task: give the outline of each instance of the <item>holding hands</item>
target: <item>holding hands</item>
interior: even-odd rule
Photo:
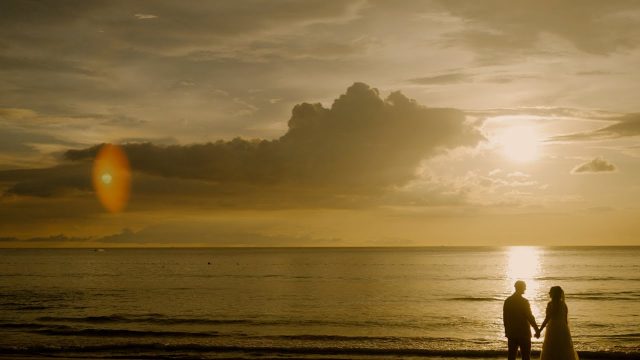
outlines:
[[[534,335],[536,339],[539,339],[541,335],[541,330],[536,330],[535,335]]]

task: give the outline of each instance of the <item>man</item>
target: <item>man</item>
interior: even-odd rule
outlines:
[[[539,329],[530,307],[529,301],[522,296],[526,289],[526,285],[524,281],[519,280],[514,283],[515,292],[504,301],[503,312],[503,318],[505,330],[505,335],[508,339],[508,360],[515,360],[519,347],[523,360],[530,360],[531,342],[531,326],[536,330],[536,336],[539,336]]]

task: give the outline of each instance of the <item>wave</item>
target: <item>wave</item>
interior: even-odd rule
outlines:
[[[630,277],[608,276],[543,276],[539,277],[536,277],[535,280],[539,280],[564,281],[574,281],[578,280],[591,281],[640,281],[640,277]]]
[[[160,331],[117,329],[95,329],[91,328],[85,329],[78,329],[72,328],[62,329],[42,329],[30,330],[29,332],[43,335],[66,336],[108,337],[166,337],[181,338],[204,337],[209,338],[218,336],[218,332],[192,332],[170,331]]]
[[[272,326],[315,326],[319,325],[328,326],[369,326],[392,327],[421,327],[401,321],[396,322],[387,320],[383,321],[355,321],[345,320],[335,321],[324,319],[222,319],[200,318],[171,317],[167,315],[159,314],[132,315],[122,314],[113,314],[111,315],[90,316],[82,317],[56,316],[44,316],[36,318],[36,321],[49,324],[53,323],[72,324],[105,325],[130,324],[155,325],[209,325],[213,326],[226,325]]]
[[[66,325],[54,324],[54,325],[34,323],[0,323],[0,329],[21,330],[27,333],[56,336],[75,336],[98,337],[166,337],[183,338],[192,337],[196,338],[203,337],[207,338],[220,336],[218,332],[213,331],[205,332],[171,331],[140,330],[126,329],[90,328],[77,328]]]
[[[446,300],[457,301],[470,301],[474,302],[476,301],[480,302],[491,301],[504,301],[504,299],[495,297],[478,297],[469,296],[465,297],[457,297],[449,298]]]
[[[236,324],[250,323],[250,320],[236,319],[215,319],[193,318],[171,318],[161,314],[131,315],[113,314],[113,315],[77,317],[45,316],[36,318],[37,321],[46,322],[86,323],[91,324],[126,323],[146,323],[164,325],[180,325],[184,324],[205,325]]]
[[[506,356],[506,350],[439,349],[391,348],[378,348],[368,347],[356,348],[334,347],[305,347],[233,346],[190,344],[133,343],[124,344],[73,346],[48,346],[44,345],[22,346],[0,346],[0,353],[11,355],[42,355],[63,353],[67,356],[81,353],[83,358],[88,358],[91,353],[93,358],[103,358],[105,354],[112,354],[118,352],[136,353],[140,355],[147,354],[146,358],[156,358],[163,355],[172,355],[171,358],[202,358],[198,356],[184,357],[185,354],[200,355],[207,353],[243,353],[256,358],[281,354],[288,355],[325,355],[364,356],[368,355],[383,356],[463,357],[468,358],[497,358]],[[640,355],[638,351],[625,352],[615,351],[578,351],[581,358],[602,359],[638,359]],[[533,350],[531,355],[538,356],[540,351]]]

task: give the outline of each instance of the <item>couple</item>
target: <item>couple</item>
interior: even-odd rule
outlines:
[[[516,359],[517,351],[519,347],[523,360],[529,360],[531,348],[531,326],[536,330],[535,335],[538,339],[543,329],[547,328],[541,352],[541,360],[578,360],[578,356],[574,349],[568,325],[567,315],[568,311],[564,299],[564,293],[561,287],[557,286],[551,287],[549,294],[551,298],[547,306],[545,319],[539,329],[533,315],[528,300],[522,296],[526,289],[525,281],[516,281],[514,294],[507,298],[504,303],[503,315],[505,334],[508,339],[508,360]]]

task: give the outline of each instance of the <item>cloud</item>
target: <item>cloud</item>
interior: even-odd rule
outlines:
[[[549,141],[568,141],[591,140],[613,139],[618,138],[636,136],[640,135],[640,113],[632,113],[618,117],[616,123],[593,131],[576,133],[552,137]]]
[[[382,186],[402,183],[412,178],[414,170],[420,160],[449,149],[474,146],[484,138],[475,126],[467,121],[463,113],[456,109],[427,108],[397,92],[392,93],[385,99],[380,98],[379,91],[363,83],[355,83],[328,108],[320,104],[302,103],[293,108],[288,131],[277,140],[245,140],[240,138],[204,144],[161,146],[149,143],[123,145],[134,169],[150,174],[171,177],[206,180],[225,183],[241,182],[259,184],[292,183],[367,186]],[[66,158],[73,161],[90,160],[96,155],[99,145],[91,148],[67,151]]]
[[[421,85],[441,85],[455,83],[465,82],[469,82],[473,80],[473,77],[470,75],[462,73],[451,73],[449,74],[445,74],[427,77],[416,78],[408,80],[411,83]]]
[[[215,223],[215,225],[194,221],[170,222],[148,226],[138,230],[124,228],[119,232],[102,236],[78,237],[60,234],[48,236],[22,237],[0,237],[0,246],[62,246],[66,244],[74,246],[87,247],[155,246],[228,246],[239,247],[246,246],[250,247],[271,246],[337,246],[344,245],[344,241],[339,238],[313,236],[308,234],[302,235],[291,235],[271,233],[265,226],[250,224],[235,224]]]
[[[21,239],[14,237],[0,237],[0,243],[58,243],[56,244],[71,242],[75,243],[80,242],[86,242],[91,239],[88,237],[69,237],[60,233],[59,235],[54,235],[43,237],[36,237]]]
[[[638,47],[638,20],[636,16],[623,14],[636,14],[640,8],[637,2],[631,1],[606,2],[600,1],[583,1],[578,5],[571,2],[555,2],[552,9],[547,3],[534,0],[514,2],[506,0],[497,0],[477,2],[440,0],[437,1],[444,10],[455,16],[465,20],[466,28],[451,35],[451,42],[459,42],[477,50],[479,55],[497,60],[502,56],[516,53],[535,52],[543,52],[538,47],[543,39],[549,40],[549,35],[567,42],[582,52],[601,55],[609,54],[620,50]]]
[[[12,183],[4,193],[4,196],[17,195],[24,196],[49,197],[60,196],[80,191],[85,192],[91,191],[90,172],[89,167],[82,165],[63,165],[50,168],[42,169],[34,169],[12,170],[0,171],[0,183]]]
[[[160,195],[171,196],[205,194],[221,205],[247,207],[294,207],[309,204],[328,206],[356,206],[370,203],[370,197],[379,195],[414,178],[416,169],[422,160],[455,148],[473,147],[484,139],[478,128],[479,124],[468,121],[463,112],[455,109],[425,107],[397,92],[393,92],[384,100],[377,90],[363,83],[355,83],[328,108],[320,104],[302,103],[293,108],[288,131],[276,140],[245,140],[240,138],[203,144],[179,145],[160,145],[149,143],[131,143],[123,145],[134,171],[134,192],[140,196]],[[66,151],[67,163],[49,169],[0,172],[0,181],[11,184],[4,195],[47,197],[67,195],[75,191],[86,192],[90,190],[90,165],[100,146]]]
[[[600,70],[591,70],[589,71],[580,71],[575,73],[576,75],[583,76],[604,76],[615,75],[619,75],[620,73],[610,71]]]
[[[260,226],[253,226],[245,224],[241,227],[237,224],[220,224],[212,225],[196,222],[172,222],[168,223],[153,225],[137,231],[126,228],[119,233],[95,238],[93,242],[111,246],[117,246],[134,244],[139,245],[189,245],[242,246],[298,246],[302,244],[314,246],[334,246],[341,245],[342,240],[335,238],[321,238],[309,236],[297,236],[277,234],[271,234],[265,229]]]
[[[153,19],[158,18],[158,16],[151,14],[134,14],[134,15],[137,19],[142,20]]]
[[[15,43],[25,45],[30,41],[35,45],[48,46],[46,42],[55,41],[59,46],[70,47],[81,38],[87,40],[85,49],[70,49],[74,52],[99,50],[89,43],[119,49],[123,47],[143,48],[148,51],[161,52],[208,47],[213,43],[233,37],[254,36],[283,29],[317,23],[330,23],[351,16],[362,5],[362,1],[326,1],[312,0],[303,2],[293,1],[281,1],[274,3],[269,1],[253,0],[243,4],[208,2],[185,5],[179,2],[171,1],[143,1],[132,3],[125,1],[69,1],[56,7],[56,11],[52,13],[46,4],[6,0],[3,4],[3,11],[0,15],[0,30]],[[19,30],[27,23],[33,30],[29,36]],[[153,8],[153,14],[146,13],[145,9]]]
[[[602,158],[596,158],[592,160],[579,165],[572,169],[570,173],[575,174],[594,173],[613,172],[617,170],[615,165]]]
[[[542,118],[556,117],[589,120],[595,120],[616,121],[620,119],[622,115],[618,112],[614,112],[602,110],[573,108],[569,107],[557,107],[539,106],[537,107],[498,108],[478,110],[469,110],[465,112],[470,115],[487,117],[504,116],[523,115],[534,116]]]

